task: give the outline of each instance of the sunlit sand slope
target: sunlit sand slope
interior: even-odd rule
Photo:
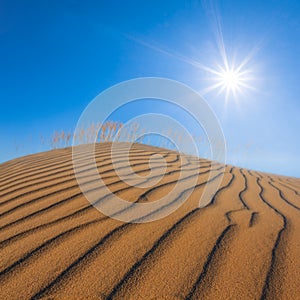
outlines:
[[[132,167],[136,173],[153,183],[162,170],[153,158],[149,174],[149,157],[158,153],[165,157],[167,164],[166,175],[151,188],[136,188],[120,181],[113,169],[109,153],[110,143],[103,143],[96,146],[96,159],[99,171],[110,190],[126,200],[134,202],[145,202],[157,200],[174,188],[181,170],[183,175],[180,184],[182,191],[174,202],[192,188],[191,179],[196,177],[197,183],[192,194],[182,206],[167,217],[154,222],[142,224],[123,223],[105,216],[92,206],[81,193],[74,175],[71,149],[54,150],[13,160],[0,165],[0,299],[245,299],[300,299],[300,179],[268,174],[227,166],[222,182],[210,205],[199,210],[198,204],[205,185],[213,183],[214,178],[220,175],[220,165],[202,159],[200,169],[193,157],[184,157],[181,161],[177,152],[136,144],[130,152]],[[110,196],[97,186],[97,179],[89,176],[90,166],[84,163],[87,158],[82,155],[83,166],[80,176],[84,176],[92,193],[96,193],[101,201],[109,201]],[[129,179],[131,171],[125,161],[121,150],[116,165]],[[215,176],[207,183],[210,166]]]

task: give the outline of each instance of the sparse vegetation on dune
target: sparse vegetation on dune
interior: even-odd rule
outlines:
[[[150,133],[138,123],[133,123],[124,128],[124,123],[117,121],[108,121],[103,124],[92,124],[86,128],[82,128],[76,133],[61,131],[55,131],[50,140],[50,149],[55,149],[64,148],[69,146],[76,145],[91,143],[114,142],[126,142],[137,143],[176,150],[176,145],[180,145],[189,142],[188,138],[180,134],[169,128],[166,128],[163,136],[156,135]],[[192,137],[194,142],[198,149],[202,149],[201,156],[206,158],[209,154],[209,148],[205,142],[205,138],[201,135],[198,136],[194,135]]]
[[[56,131],[51,138],[51,148],[54,149],[66,147],[71,146],[73,141],[75,145],[88,143],[99,142],[106,142],[114,140],[118,141],[118,136],[117,134],[118,130],[122,128],[123,123],[114,121],[106,121],[103,125],[99,124],[92,124],[87,128],[83,128],[76,133],[70,132],[60,131]]]

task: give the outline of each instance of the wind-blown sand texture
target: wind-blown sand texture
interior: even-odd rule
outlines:
[[[183,193],[190,188],[190,177],[199,176],[194,192],[180,208],[170,215],[158,221],[142,224],[123,223],[107,217],[94,208],[81,193],[74,176],[71,148],[55,150],[19,158],[0,165],[0,299],[248,299],[300,299],[300,179],[268,174],[227,166],[222,183],[210,205],[204,208],[198,209],[199,199],[206,183],[211,162],[202,160],[200,169],[194,168],[195,158],[186,156],[181,167],[178,153],[164,149],[135,144],[130,154],[133,169],[140,175],[146,176],[149,172],[148,161],[151,155],[159,153],[165,157],[168,163],[167,174],[152,189],[133,188],[119,181],[112,167],[109,155],[110,143],[103,143],[96,146],[96,159],[99,170],[110,189],[128,201],[154,201],[173,188],[181,168],[184,173],[182,188]],[[93,189],[95,179],[89,177],[89,165],[81,171]],[[129,165],[122,163],[122,150],[117,165],[130,175]],[[151,176],[155,177],[161,170],[154,160]],[[109,200],[99,189],[94,191],[100,199]],[[214,173],[218,175],[218,164],[213,163]]]

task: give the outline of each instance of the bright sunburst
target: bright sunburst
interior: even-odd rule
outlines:
[[[218,90],[218,94],[225,93],[226,102],[231,95],[236,99],[239,94],[243,94],[245,90],[253,88],[250,84],[250,81],[254,79],[250,76],[251,74],[250,69],[246,69],[244,62],[237,67],[233,66],[235,65],[230,66],[226,58],[224,62],[225,67],[218,66],[217,69],[205,68],[211,75],[209,79],[214,82],[203,92],[207,93],[214,90]]]
[[[128,38],[160,53],[164,54],[191,65],[200,70],[206,72],[203,78],[210,81],[211,84],[208,85],[199,92],[203,95],[215,91],[218,96],[222,94],[224,96],[225,104],[227,104],[230,97],[238,104],[240,98],[248,89],[258,91],[256,87],[252,86],[257,82],[258,79],[253,71],[254,70],[251,66],[251,62],[255,54],[260,48],[260,43],[255,44],[252,50],[248,54],[237,53],[233,46],[227,47],[232,50],[228,52],[224,42],[223,33],[220,16],[212,1],[208,4],[209,13],[212,14],[212,27],[218,52],[217,60],[215,60],[214,67],[208,66],[198,59],[195,59],[177,52],[160,46],[152,42],[152,43],[127,35]],[[244,56],[243,60],[241,54]]]
[[[229,71],[224,71],[224,72],[220,74],[221,80],[222,83],[225,88],[230,90],[234,92],[239,87],[240,79],[240,74],[234,70],[227,70]]]

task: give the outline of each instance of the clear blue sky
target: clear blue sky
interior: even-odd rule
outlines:
[[[0,0],[0,84],[1,116],[0,123],[1,141],[0,160],[4,161],[23,154],[41,151],[40,134],[47,138],[56,130],[72,130],[85,106],[101,91],[124,80],[142,76],[155,76],[171,78],[182,82],[202,93],[208,85],[207,73],[190,62],[195,61],[212,67],[221,62],[215,32],[217,27],[216,16],[220,23],[228,56],[235,54],[240,62],[254,49],[256,50],[248,65],[256,79],[251,83],[256,90],[249,90],[235,99],[229,99],[225,106],[224,94],[213,91],[204,96],[220,120],[228,146],[228,162],[258,170],[300,177],[300,133],[300,2],[296,0],[256,1],[127,1],[80,1]]]

